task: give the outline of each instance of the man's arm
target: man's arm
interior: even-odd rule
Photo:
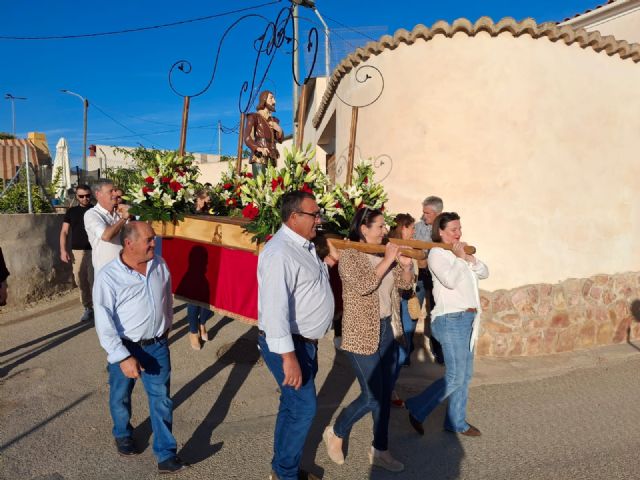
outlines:
[[[67,249],[67,239],[69,231],[70,224],[65,221],[62,225],[59,241],[60,243],[60,256],[61,260],[65,263],[69,263],[71,259],[69,253]]]
[[[115,236],[119,234],[123,227],[127,222],[130,216],[128,212],[128,206],[124,205],[120,205],[118,208],[118,213],[120,214],[121,218],[114,224],[106,227],[101,236],[102,241],[111,241]]]
[[[284,376],[283,385],[299,389],[302,383],[302,374],[296,355],[290,328],[289,298],[292,294],[292,286],[294,279],[289,273],[283,256],[267,254],[259,264],[258,273],[259,291],[259,301],[260,311],[264,314],[265,321],[260,324],[265,332],[266,341],[270,351],[281,355],[283,362],[283,370]]]

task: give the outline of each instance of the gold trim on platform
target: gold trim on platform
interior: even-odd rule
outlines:
[[[243,218],[231,217],[199,216],[187,216],[184,220],[174,224],[170,222],[161,222],[157,221],[152,223],[155,232],[164,238],[180,238],[229,248],[247,251],[257,254],[261,251],[262,245],[251,241],[252,235],[244,230],[244,226],[249,222]]]

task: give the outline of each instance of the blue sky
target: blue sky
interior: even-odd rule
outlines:
[[[69,89],[89,99],[88,143],[128,146],[142,145],[176,149],[178,145],[182,100],[169,89],[168,72],[173,63],[182,59],[190,60],[194,68],[190,75],[181,75],[176,81],[184,92],[198,92],[209,81],[220,37],[229,25],[245,13],[257,13],[271,19],[289,2],[282,2],[218,18],[171,27],[124,34],[86,38],[35,41],[0,39],[2,58],[0,70],[0,131],[12,132],[11,103],[3,98],[6,92],[29,100],[16,101],[16,135],[25,136],[27,131],[46,132],[51,150],[62,135],[69,141],[72,165],[79,163],[82,153],[82,104],[80,99],[60,93],[59,89]],[[598,0],[541,0],[530,2],[494,0],[452,2],[431,0],[317,0],[316,5],[332,31],[332,61],[373,38],[421,23],[428,26],[442,19],[450,22],[463,16],[473,21],[485,15],[497,20],[508,15],[520,20],[530,16],[539,22],[558,21],[598,5]],[[32,37],[89,34],[171,23],[266,4],[271,0],[198,1],[142,0],[113,0],[106,2],[32,0],[28,2],[2,2],[0,37]],[[264,21],[247,18],[228,34],[222,49],[214,82],[207,92],[192,100],[187,145],[189,151],[218,153],[217,122],[232,129],[239,121],[238,97],[243,82],[251,79],[256,56],[254,40],[264,29]],[[291,53],[284,48],[277,51],[263,87],[276,91],[278,114],[287,134],[291,131],[292,102]],[[222,134],[222,154],[234,154],[237,142],[237,133]],[[301,30],[308,29],[316,19],[311,10],[301,9]],[[317,76],[325,73],[321,58],[315,70]]]

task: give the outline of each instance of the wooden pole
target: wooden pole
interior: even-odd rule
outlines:
[[[295,145],[299,149],[303,148],[302,147],[302,143],[304,138],[304,126],[306,121],[307,87],[306,82],[302,87],[299,103],[298,110],[298,125]]]
[[[182,122],[180,138],[179,153],[180,156],[184,156],[186,149],[186,140],[187,134],[188,120],[190,101],[190,97],[185,95],[184,100],[183,107]]]
[[[389,242],[402,246],[405,246],[417,249],[425,250],[433,248],[442,248],[448,250],[452,249],[451,245],[445,243],[431,242],[427,242],[416,240],[406,240],[394,238],[389,238]],[[471,255],[475,254],[477,250],[474,246],[467,245],[464,249],[465,253]]]
[[[370,244],[362,242],[357,242],[346,240],[341,240],[333,238],[328,238],[327,240],[338,249],[353,249],[365,253],[384,253],[386,249],[385,245],[375,244]],[[400,253],[405,256],[413,258],[418,260],[422,260],[426,258],[424,251],[411,248],[401,248]]]
[[[241,113],[239,127],[238,141],[237,148],[237,155],[236,172],[238,175],[241,171],[242,161],[243,139],[245,123],[246,118],[245,113]]]
[[[352,112],[350,132],[350,137],[348,149],[347,173],[346,176],[346,185],[351,185],[353,173],[354,163],[355,147],[357,127],[358,115],[358,107],[352,107]]]

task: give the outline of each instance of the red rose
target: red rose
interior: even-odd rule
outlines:
[[[154,189],[146,186],[145,185],[142,189],[143,194],[147,195],[148,194],[151,192],[153,192]]]
[[[161,178],[161,182],[165,184],[167,184],[171,182],[171,178],[169,177],[164,176]]]
[[[226,200],[226,205],[229,206],[235,206],[236,202],[236,200],[232,198],[230,198]]]
[[[310,172],[311,169],[310,168],[308,165],[309,164],[305,164],[303,168],[306,173]]]
[[[278,179],[272,179],[271,183],[272,191],[275,191],[278,187],[278,185],[282,185],[283,187],[283,177],[280,176],[276,178]]]
[[[183,188],[182,184],[176,181],[172,181],[169,183],[169,187],[172,191],[177,193],[177,192]]]
[[[304,183],[301,189],[299,190],[301,191],[313,194],[313,191],[307,183]]]
[[[253,174],[250,172],[248,172],[244,175],[248,178],[253,178]]]
[[[253,220],[257,217],[259,213],[259,209],[253,203],[249,203],[244,207],[242,211],[242,215],[246,218]]]
[[[365,184],[368,184],[368,177],[365,177],[363,180],[364,185]]]
[[[227,182],[223,184],[223,188],[226,190],[230,189],[233,186],[232,183]]]
[[[149,176],[144,179],[144,181],[148,184],[153,184],[154,182],[154,178],[150,176]]]
[[[338,208],[336,209],[342,208],[342,206],[340,202],[336,202],[334,206],[334,208]]]
[[[186,172],[185,170],[184,172],[184,170],[180,168],[176,168],[175,172],[179,174],[177,175],[184,176]]]

